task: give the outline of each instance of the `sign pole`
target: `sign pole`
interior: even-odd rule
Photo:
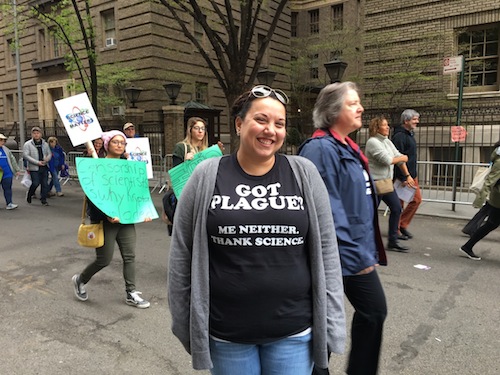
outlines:
[[[462,61],[461,64],[462,68],[460,72],[459,85],[458,105],[457,110],[457,121],[456,125],[461,126],[462,103],[463,95],[464,72],[465,68],[465,57],[461,56]],[[456,197],[457,183],[457,164],[454,164],[453,173],[453,202],[455,202]],[[459,159],[459,142],[457,139],[455,142],[455,162],[458,163]],[[452,211],[455,211],[455,204],[456,203],[452,203]]]

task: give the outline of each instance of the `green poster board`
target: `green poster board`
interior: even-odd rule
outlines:
[[[173,168],[168,171],[174,192],[177,198],[179,199],[181,195],[184,186],[188,180],[197,165],[204,160],[214,157],[222,156],[222,152],[218,145],[214,145],[204,150],[195,154],[192,160],[187,160]]]
[[[154,219],[158,218],[158,214],[151,199],[145,163],[121,159],[101,158],[76,158],[76,165],[79,181],[86,196],[103,212],[110,217],[118,217],[121,224],[128,224],[144,222],[147,218]]]

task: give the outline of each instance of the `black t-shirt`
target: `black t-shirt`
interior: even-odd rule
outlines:
[[[289,163],[283,156],[277,155],[274,167],[264,176],[250,176],[241,169],[235,155],[221,159],[218,171],[216,184],[209,211],[207,227],[209,242],[210,274],[210,334],[217,338],[234,342],[254,344],[269,342],[303,331],[312,324],[311,278],[307,244],[308,218],[304,200]]]

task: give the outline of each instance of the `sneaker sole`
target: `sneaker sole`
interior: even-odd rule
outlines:
[[[143,309],[150,307],[150,303],[146,304],[148,305],[144,304],[140,305],[141,304],[136,304],[136,303],[132,301],[126,300],[126,304],[132,306]]]
[[[477,257],[473,257],[464,250],[461,248],[458,249],[470,259],[472,260],[479,261],[481,260],[481,258],[476,256]]]
[[[88,294],[86,297],[82,297],[77,293],[78,287],[77,279],[77,275],[74,275],[72,278],[73,283],[74,287],[74,293],[77,298],[82,301],[84,301],[88,300]]]

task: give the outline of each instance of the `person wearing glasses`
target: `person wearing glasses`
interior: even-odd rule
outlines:
[[[195,154],[208,148],[207,124],[204,119],[197,117],[192,117],[188,119],[187,124],[186,136],[182,141],[177,143],[174,147],[172,155],[173,168],[186,160],[192,160]]]
[[[5,146],[7,138],[5,135],[0,133],[0,179],[6,203],[6,209],[11,210],[15,209],[19,206],[12,202],[12,185],[13,177],[19,175],[20,171],[16,160],[9,148]]]
[[[346,335],[340,262],[326,188],[314,165],[304,158],[278,154],[286,136],[288,98],[284,92],[260,85],[239,96],[230,111],[240,146],[234,154],[208,159],[198,165],[185,186],[177,208],[171,243],[168,277],[168,298],[172,321],[172,330],[192,357],[194,369],[209,369],[213,375],[262,374],[310,375],[314,364],[322,368],[328,367],[328,351],[341,353],[344,348]]]
[[[86,290],[86,285],[96,273],[109,265],[113,258],[115,243],[117,243],[123,260],[123,274],[125,282],[126,304],[142,309],[150,306],[151,303],[141,298],[141,292],[136,290],[135,279],[135,261],[136,233],[134,224],[121,224],[118,218],[109,217],[93,204],[91,200],[87,198],[88,206],[88,212],[90,217],[91,223],[96,223],[103,222],[104,236],[104,245],[96,250],[96,259],[91,263],[79,274],[75,274],[72,279],[75,295],[80,300],[85,302],[88,298],[88,294]],[[118,130],[113,130],[102,134],[103,146],[107,153],[106,158],[120,159],[125,151],[126,144],[126,138],[125,134]]]
[[[333,215],[341,261],[345,294],[355,310],[351,330],[351,347],[346,374],[352,375],[357,374],[369,375],[377,373],[384,323],[387,313],[387,307],[384,291],[376,270],[376,265],[387,265],[385,251],[379,229],[377,210],[378,202],[373,183],[369,175],[368,160],[359,147],[348,135],[361,128],[363,108],[360,101],[357,86],[351,82],[328,84],[319,94],[313,110],[313,122],[316,129],[311,138],[305,141],[299,149],[299,154],[310,160],[315,164],[327,187],[330,199],[329,207]]]

